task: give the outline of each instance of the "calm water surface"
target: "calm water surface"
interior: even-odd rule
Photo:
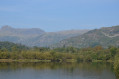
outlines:
[[[112,64],[108,63],[0,63],[0,79],[116,79],[115,76],[115,75],[112,68]]]

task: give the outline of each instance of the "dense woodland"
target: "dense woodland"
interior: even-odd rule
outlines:
[[[41,47],[27,47],[23,45],[11,43],[12,42],[0,42],[0,59],[7,59],[18,60],[22,59],[23,60],[27,59],[34,60],[34,59],[37,60],[50,60],[52,62],[70,62],[74,61],[79,62],[114,62],[114,66],[115,72],[116,72],[118,77],[119,77],[119,47],[109,46],[108,48],[104,48],[100,46],[98,46],[91,48],[92,47],[84,48],[79,48],[81,49],[77,48],[69,47],[55,48],[53,49]]]

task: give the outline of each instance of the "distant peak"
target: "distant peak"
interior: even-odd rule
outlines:
[[[14,29],[10,26],[6,25],[4,26],[2,26],[1,29]]]

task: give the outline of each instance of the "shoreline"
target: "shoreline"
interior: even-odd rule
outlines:
[[[0,59],[0,62],[78,62],[77,60],[73,59],[68,59],[65,61],[59,60],[61,61],[57,61],[45,60],[31,59]],[[113,63],[115,61],[110,60],[106,61],[100,60],[93,60],[88,62],[105,62]],[[86,62],[88,61],[78,61],[80,62]]]

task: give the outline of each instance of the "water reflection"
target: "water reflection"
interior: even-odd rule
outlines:
[[[115,79],[115,75],[112,68],[112,64],[110,63],[0,63],[0,79]]]

